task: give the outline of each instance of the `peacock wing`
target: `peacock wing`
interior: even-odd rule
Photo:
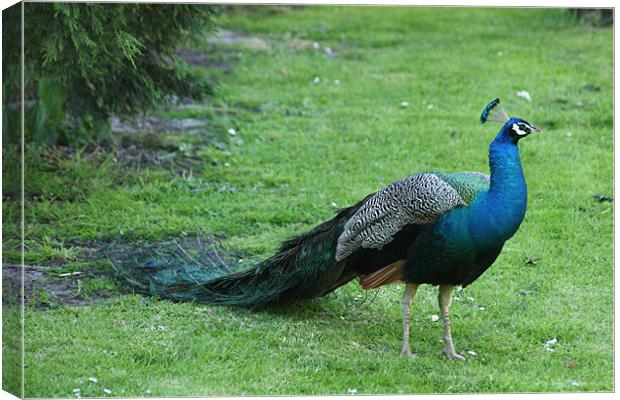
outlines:
[[[469,205],[480,192],[488,190],[490,185],[490,176],[479,172],[461,172],[459,173],[436,173],[437,175],[456,190],[466,204]]]
[[[428,224],[432,223],[443,214],[456,206],[468,204],[454,187],[439,174],[430,172],[410,176],[402,180],[397,181],[385,187],[369,197],[347,221],[341,234],[338,239],[335,259],[339,261],[347,257],[361,247],[369,249],[379,249],[392,240],[394,235],[400,231],[407,224]]]

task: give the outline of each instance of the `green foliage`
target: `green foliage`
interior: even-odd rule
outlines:
[[[54,303],[52,303],[52,299],[50,295],[45,288],[38,288],[38,290],[34,291],[33,292],[33,298],[32,300],[35,305],[40,306],[50,306]]]
[[[613,25],[614,19],[614,10],[611,8],[576,8],[570,10],[576,18],[584,25],[599,26],[609,26]]]
[[[113,293],[118,291],[118,282],[108,277],[96,277],[94,278],[85,280],[81,287],[81,294],[85,295]]]
[[[24,160],[26,167],[24,171],[24,193],[27,200],[64,201],[73,201],[83,198],[95,189],[110,185],[114,177],[111,173],[111,168],[113,161],[113,155],[104,153],[92,156],[83,154],[84,149],[76,150],[64,148],[46,148],[40,145],[28,144],[24,156]],[[19,165],[21,156],[16,146],[7,146],[3,151],[3,196],[18,200],[21,194],[20,185],[21,176],[18,169],[14,166]],[[27,208],[33,204],[28,203]]]
[[[26,140],[44,144],[53,144],[58,141],[60,132],[61,125],[65,119],[65,112],[63,108],[63,97],[59,85],[47,78],[43,78],[38,81],[37,99],[30,101],[25,105],[24,116],[24,132]],[[19,103],[5,104],[4,109],[6,113],[3,117],[3,131],[8,136],[2,138],[7,142],[9,138],[18,138],[22,128],[19,124],[21,120],[21,110]]]
[[[83,143],[96,139],[109,115],[114,114],[127,115],[146,110],[167,99],[178,97],[202,98],[213,93],[211,86],[175,54],[179,46],[195,41],[214,28],[215,7],[207,5],[160,4],[25,3],[25,92],[28,105],[26,112],[26,138],[41,143]],[[3,104],[9,111],[3,121],[4,130],[9,136],[3,139],[18,138],[19,126],[17,109],[20,99],[20,6],[16,5],[3,12],[3,37],[8,39],[3,50],[4,90]]]
[[[21,337],[20,308],[17,301],[6,301],[8,296],[8,290],[3,290],[2,328],[2,390],[9,392],[17,397],[21,396],[21,382],[23,367],[21,355],[22,355]]]

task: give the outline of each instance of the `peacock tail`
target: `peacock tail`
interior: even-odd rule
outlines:
[[[193,301],[209,304],[260,308],[268,304],[287,303],[322,296],[347,283],[355,277],[356,273],[346,266],[346,262],[335,260],[336,243],[346,221],[363,201],[353,206],[340,210],[334,218],[321,224],[312,230],[282,243],[278,251],[272,256],[245,270],[228,273],[227,267],[213,268],[205,266],[206,262],[188,262],[180,257],[152,257],[148,257],[149,250],[141,252],[146,256],[146,262],[140,257],[121,262],[112,260],[113,265],[136,289],[147,294],[176,301]]]

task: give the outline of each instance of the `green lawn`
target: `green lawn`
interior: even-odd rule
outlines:
[[[387,7],[356,7],[242,8],[223,15],[222,28],[265,42],[268,47],[226,46],[216,54],[229,67],[216,73],[220,96],[209,104],[160,110],[160,118],[210,118],[206,142],[199,135],[177,134],[166,138],[199,161],[190,167],[150,166],[129,167],[112,154],[84,150],[76,155],[29,147],[26,190],[32,197],[26,208],[26,263],[89,272],[80,282],[81,296],[104,291],[111,297],[84,307],[59,306],[40,292],[39,305],[26,308],[25,335],[25,396],[30,397],[72,397],[77,387],[82,397],[303,394],[375,394],[468,392],[613,391],[613,204],[594,197],[613,194],[612,29],[584,26],[571,20],[566,10]],[[392,286],[367,294],[354,282],[325,297],[281,310],[262,312],[174,303],[128,294],[103,261],[85,257],[90,244],[135,239],[149,241],[193,235],[196,230],[225,238],[222,247],[258,257],[268,256],[282,240],[333,216],[334,208],[349,205],[384,185],[418,171],[488,171],[487,149],[500,126],[480,124],[478,118],[483,105],[499,96],[509,112],[545,129],[523,140],[520,149],[530,195],[526,219],[491,270],[456,297],[451,310],[455,346],[468,357],[466,362],[450,362],[441,356],[441,322],[432,322],[431,314],[438,314],[436,288],[423,286],[412,306],[412,349],[420,354],[416,359],[400,359],[402,287]],[[14,199],[3,202],[4,261],[17,262],[18,204]],[[17,182],[6,167],[17,160],[5,150],[5,191]],[[531,103],[515,94],[523,89],[531,93]],[[5,327],[16,320],[5,312]],[[16,372],[5,367],[5,381]],[[558,343],[545,348],[545,342],[555,338]]]

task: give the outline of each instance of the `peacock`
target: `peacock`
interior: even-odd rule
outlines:
[[[515,234],[525,216],[527,201],[527,190],[518,149],[518,141],[539,129],[521,118],[510,118],[495,99],[484,108],[480,118],[481,124],[491,120],[503,124],[489,148],[490,176],[479,172],[444,173],[440,172],[422,172],[392,183],[349,207],[339,210],[333,218],[298,236],[283,242],[275,254],[250,268],[235,272],[168,265],[150,272],[133,271],[131,281],[147,289],[149,294],[177,301],[193,301],[215,305],[259,308],[273,304],[289,304],[296,301],[323,296],[357,278],[363,289],[372,289],[391,284],[405,284],[402,302],[403,330],[401,357],[414,357],[409,344],[410,305],[420,285],[429,284],[439,286],[438,304],[443,322],[444,355],[451,360],[464,360],[463,356],[456,352],[452,338],[449,311],[454,287],[470,285],[494,263],[506,241]]]

